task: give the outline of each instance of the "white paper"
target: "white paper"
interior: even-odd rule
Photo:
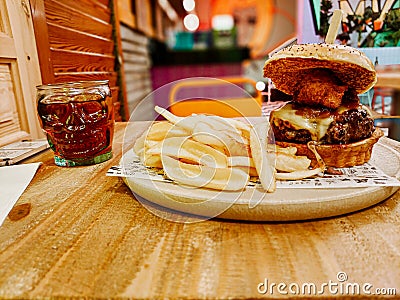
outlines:
[[[0,167],[0,226],[2,225],[5,219],[34,176],[38,168],[41,163],[31,163],[29,164],[23,164],[19,165],[9,166]]]
[[[376,166],[369,163],[349,168],[344,168],[336,169],[342,171],[343,175],[334,175],[324,174],[324,176],[318,176],[313,178],[309,178],[301,180],[289,181],[277,181],[277,188],[350,188],[359,187],[382,186],[400,186],[400,181],[397,179],[386,174]],[[114,176],[135,178],[169,182],[172,181],[163,176],[162,170],[146,168],[142,163],[138,157],[133,157],[129,163],[126,163],[122,166],[115,166],[110,168],[107,173],[107,176]],[[250,181],[247,188],[256,187],[261,183],[256,181]]]

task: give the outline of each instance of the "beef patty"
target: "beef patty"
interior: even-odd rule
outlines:
[[[308,115],[303,108],[297,110],[294,104],[288,104],[282,108],[283,112],[276,111],[271,113],[270,121],[275,137],[276,141],[282,141],[300,143],[304,144],[312,140],[318,141],[324,144],[346,144],[362,140],[371,136],[375,129],[374,122],[366,108],[362,106],[352,107],[341,107],[336,110],[321,109],[319,115]],[[311,111],[315,111],[314,107]]]

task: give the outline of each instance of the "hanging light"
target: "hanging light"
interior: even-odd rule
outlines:
[[[198,29],[199,25],[199,18],[194,14],[189,14],[184,17],[183,23],[186,29],[190,31],[194,31]]]
[[[262,81],[258,81],[256,84],[256,89],[259,91],[264,91],[266,87],[266,84]]]
[[[188,12],[193,11],[195,7],[195,1],[193,0],[183,0],[183,5],[184,9]]]
[[[225,15],[215,15],[212,19],[212,28],[215,30],[231,30],[234,26],[234,21],[233,16],[228,14],[223,14]]]

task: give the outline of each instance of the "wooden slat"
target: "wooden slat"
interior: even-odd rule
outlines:
[[[113,95],[116,119],[121,120],[121,114],[128,110],[124,86],[123,69],[116,57],[123,56],[120,47],[118,15],[115,10],[114,1],[104,0],[83,0],[79,1],[69,0],[31,0],[38,3],[38,13],[33,19],[35,26],[38,20],[42,22],[42,27],[46,29],[46,38],[43,48],[38,47],[39,53],[43,53],[44,64],[51,68],[51,73],[44,83],[57,83],[84,80],[101,80],[108,79],[111,88],[115,91]],[[40,38],[41,33],[38,29],[36,36]]]
[[[50,0],[46,0],[45,5],[47,21],[50,24],[57,24],[65,27],[103,37],[108,38],[112,38],[112,25],[108,23],[87,15],[84,15],[78,11],[69,8],[62,5],[55,1]]]
[[[153,103],[152,99],[148,98],[147,97],[145,102],[142,101],[144,98],[141,99],[137,101],[129,103],[132,116],[132,121],[141,121],[146,120],[150,121],[154,120],[155,114]]]
[[[84,53],[73,52],[61,50],[52,50],[51,55],[53,63],[54,70],[56,73],[69,72],[96,72],[100,71],[107,72],[114,72],[114,67],[115,59],[113,56]]]
[[[123,25],[121,25],[120,28],[121,35],[121,39],[124,41],[129,41],[137,44],[141,44],[147,46],[148,44],[148,39],[143,35],[138,33],[127,27]]]
[[[132,30],[126,26],[122,25],[120,27],[122,43],[126,88],[128,105],[131,112],[135,109],[140,109],[141,113],[140,117],[144,119],[151,119],[153,116],[153,101],[146,101],[146,103],[141,103],[138,108],[139,102],[151,93],[152,87],[150,73],[151,62],[148,49],[148,45],[149,41],[147,37],[142,34]]]
[[[0,146],[16,141],[21,138],[28,138],[29,136],[26,132],[22,130],[16,102],[17,101],[16,96],[14,92],[15,85],[12,78],[12,73],[10,65],[6,63],[0,63],[0,96],[1,94],[0,103]]]
[[[147,80],[139,80],[141,81],[131,82],[127,87],[127,94],[129,94],[136,91],[140,90],[144,90],[148,91],[151,90],[151,83]]]
[[[0,57],[7,58],[14,58],[16,57],[15,53],[16,53],[14,42],[12,38],[1,32],[0,33],[0,40],[1,44],[0,51]]]
[[[115,21],[114,28],[114,37],[116,45],[115,50],[116,60],[116,68],[115,68],[118,73],[118,81],[120,89],[119,94],[119,102],[121,105],[119,112],[123,120],[129,120],[129,109],[127,100],[126,89],[126,83],[124,75],[125,71],[124,70],[124,65],[121,59],[123,56],[123,50],[121,40],[121,36],[119,18],[117,3],[117,0],[113,0],[110,4],[110,8],[112,9],[112,13],[114,17],[113,20]]]
[[[97,0],[98,3],[100,3],[105,6],[109,7],[109,0]]]
[[[49,39],[44,0],[32,0],[30,1],[32,13],[32,18],[34,22],[34,28],[36,43],[38,51],[38,55],[40,66],[41,75],[43,84],[54,83],[54,72],[53,65],[51,59]]]
[[[135,103],[144,99],[151,93],[151,88],[146,89],[134,90],[132,91],[127,93],[128,102],[130,106]],[[152,107],[154,106],[152,105],[148,105]]]
[[[122,43],[122,47],[124,50],[124,52],[133,52],[138,53],[144,55],[148,55],[148,51],[147,46],[138,44],[136,44],[123,40]]]
[[[103,4],[99,3],[98,1],[90,0],[81,0],[77,1],[71,0],[57,0],[57,3],[64,6],[77,11],[81,13],[101,20],[107,23],[111,23],[111,12],[109,8]]]
[[[153,37],[154,33],[154,29],[152,26],[152,22],[151,5],[150,0],[137,0],[135,1],[136,9],[136,14],[137,12],[136,20],[137,28],[141,31],[147,36]]]
[[[116,86],[117,84],[117,80],[118,74],[115,72],[86,72],[88,73],[82,72],[74,72],[66,73],[68,72],[65,72],[61,73],[55,73],[55,82],[57,83],[74,81],[83,80],[109,80],[109,85],[112,86]]]
[[[131,28],[135,28],[136,26],[136,18],[134,14],[132,12],[132,1],[130,0],[118,0],[118,8],[119,20]]]
[[[147,81],[150,83],[151,83],[150,74],[149,72],[142,73],[130,72],[126,72],[125,74],[125,78],[127,82],[129,82],[128,81],[132,83],[134,82]]]
[[[145,72],[149,70],[149,66],[145,65],[135,64],[125,64],[124,67],[126,72]]]
[[[140,74],[132,73],[126,73],[126,81],[129,82],[129,86],[127,86],[127,91],[129,91],[133,89],[140,88],[144,86],[152,86],[151,81],[147,73]],[[133,74],[136,76],[131,76],[131,74]]]
[[[151,61],[149,57],[137,53],[131,52],[124,52],[124,62],[127,63],[138,64],[148,66],[150,69],[151,63]]]
[[[72,30],[58,25],[52,24],[48,24],[48,30],[49,34],[50,44],[53,49],[61,49],[77,51],[90,52],[106,54],[112,55],[114,48],[114,43],[112,40],[93,35],[79,31]]]
[[[119,88],[114,86],[115,87],[111,87],[112,99],[113,99],[114,111],[115,121],[121,121],[122,119],[122,118],[119,112],[121,108],[121,105],[119,101]]]

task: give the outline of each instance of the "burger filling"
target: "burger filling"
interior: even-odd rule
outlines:
[[[339,79],[338,80],[332,71],[328,69],[317,68],[308,70],[302,71],[302,80],[299,80],[293,94],[293,100],[299,103],[303,103],[307,105],[318,105],[333,109],[338,108],[341,104],[345,94],[348,90],[348,86],[344,85]]]
[[[326,144],[345,144],[355,142],[370,137],[375,129],[373,120],[369,111],[366,107],[355,102],[345,103],[341,104],[337,109],[332,109],[324,107],[311,107],[290,102],[280,109],[272,112],[270,118],[270,123],[277,141],[282,141],[300,143],[304,144],[310,141],[317,141]]]

